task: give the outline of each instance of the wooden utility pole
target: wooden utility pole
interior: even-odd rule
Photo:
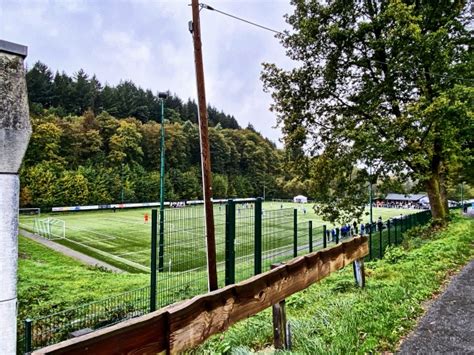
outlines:
[[[216,261],[216,252],[214,222],[212,199],[212,187],[211,164],[208,131],[208,119],[205,92],[204,72],[203,65],[200,25],[200,19],[199,4],[198,0],[192,0],[192,23],[190,27],[193,37],[195,64],[198,98],[198,112],[200,139],[201,163],[204,204],[205,206],[205,228],[207,247],[208,284],[209,292],[218,289]]]

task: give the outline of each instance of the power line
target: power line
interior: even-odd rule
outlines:
[[[281,34],[283,35],[284,33],[259,24],[242,18],[225,12],[217,9],[206,4],[202,3],[201,4],[200,3],[201,7],[208,10],[217,12],[224,15],[235,19],[246,23],[260,28],[277,34]]]

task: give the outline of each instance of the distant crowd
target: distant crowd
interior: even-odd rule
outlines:
[[[186,206],[186,205],[185,201],[180,201],[178,202],[170,202],[170,208],[182,208]]]
[[[374,220],[371,225],[369,222],[359,224],[355,221],[351,224],[345,224],[338,228],[326,229],[326,236],[327,240],[335,242],[336,240],[350,237],[358,235],[366,235],[377,232],[381,231],[387,228],[387,222],[383,221],[381,215],[376,222]],[[399,217],[395,217],[390,220],[392,221],[401,220],[407,217],[401,214]]]
[[[399,202],[391,201],[393,202],[383,201],[377,201],[372,204],[373,207],[396,208],[403,209],[425,209],[429,208],[429,207],[423,204],[416,202]]]

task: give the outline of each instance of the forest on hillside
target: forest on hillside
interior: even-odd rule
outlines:
[[[100,84],[94,76],[90,77],[81,70],[71,78],[65,73],[53,74],[46,65],[38,62],[27,72],[27,82],[30,104],[33,132],[20,174],[21,180],[21,206],[49,207],[67,205],[104,204],[115,202],[134,202],[157,201],[159,197],[160,135],[160,106],[158,98],[151,91],[138,88],[131,82],[123,82],[115,87]],[[304,186],[292,179],[284,169],[285,153],[251,127],[241,129],[234,117],[209,106],[210,126],[209,132],[212,161],[214,198],[261,196],[265,187],[267,197],[289,197],[296,193],[304,193]],[[165,101],[165,140],[166,170],[165,181],[166,201],[201,198],[200,154],[196,103],[190,100],[185,103],[174,94]]]
[[[159,119],[161,111],[158,96],[150,90],[145,90],[136,86],[132,81],[122,81],[116,86],[102,85],[95,75],[90,76],[81,69],[71,77],[64,72],[57,72],[53,75],[51,70],[45,63],[37,62],[27,73],[26,77],[30,107],[30,112],[34,115],[42,115],[44,108],[61,117],[69,115],[82,115],[85,111],[90,110],[96,115],[104,111],[117,118],[124,118],[133,117],[142,122],[155,121]],[[169,97],[165,101],[165,118],[172,121],[197,123],[197,103],[193,100],[189,99],[185,102],[175,95],[169,93]],[[234,117],[226,114],[210,105],[208,106],[209,126],[220,124],[222,128],[240,129],[239,125]]]

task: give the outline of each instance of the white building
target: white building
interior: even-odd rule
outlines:
[[[307,203],[308,201],[307,197],[306,197],[302,195],[298,195],[293,198],[293,202],[298,203]]]

